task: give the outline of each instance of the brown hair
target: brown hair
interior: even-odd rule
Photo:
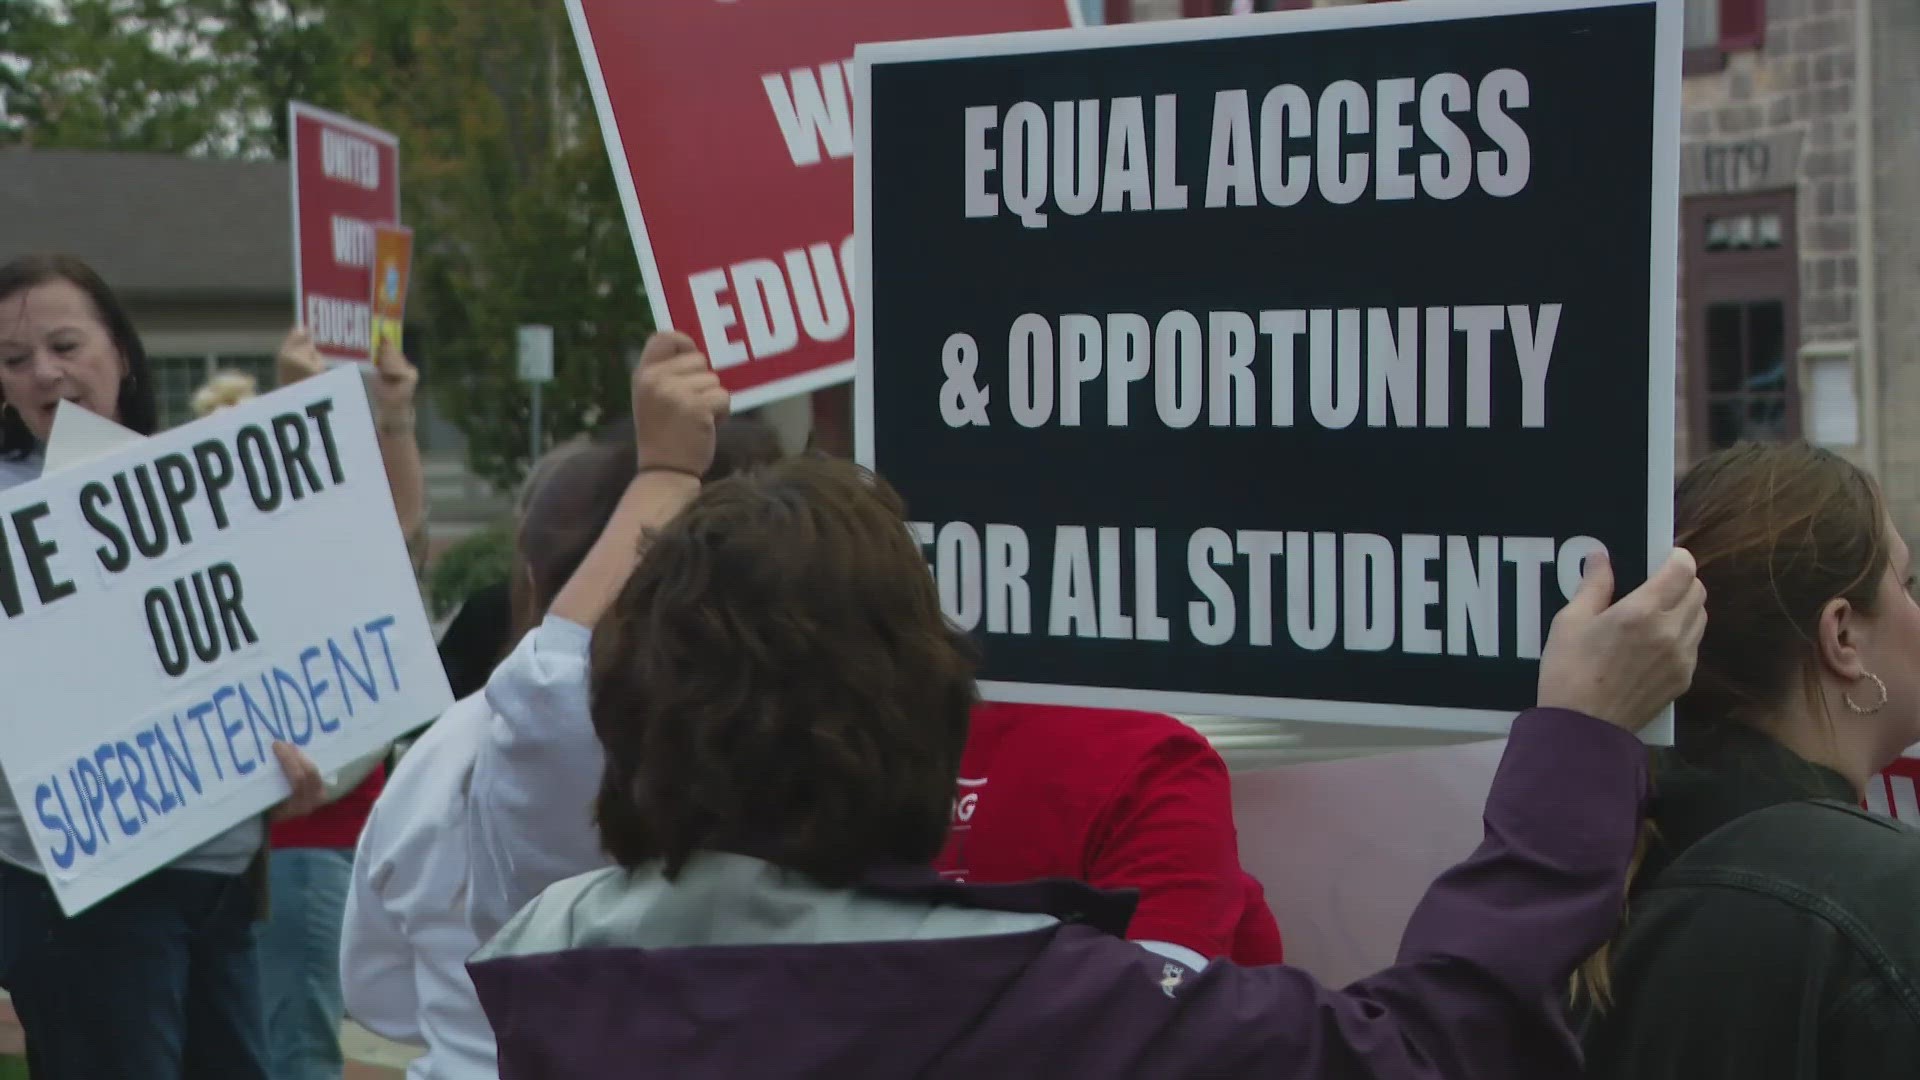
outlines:
[[[592,442],[559,447],[542,458],[530,476],[524,493],[510,588],[513,629],[506,644],[509,650],[544,617],[545,610],[582,562],[615,511],[637,471],[637,450],[631,423],[603,430]],[[781,457],[777,436],[766,424],[749,416],[723,419],[716,432],[716,454],[704,480],[711,483],[739,472],[770,465]]]
[[[1737,725],[1752,726],[1777,710],[1797,685],[1818,700],[1816,641],[1822,612],[1830,600],[1844,598],[1867,615],[1876,608],[1880,579],[1891,560],[1884,507],[1878,488],[1864,471],[1830,451],[1797,441],[1784,443],[1743,443],[1708,456],[1687,471],[1676,488],[1675,543],[1693,554],[1706,595],[1708,620],[1691,686],[1676,703],[1676,748],[1684,759],[1710,750]],[[1601,948],[1576,977],[1576,997],[1585,992],[1603,1009],[1611,1002],[1607,948]],[[1631,866],[1637,869],[1655,835],[1647,821]]]
[[[16,258],[0,266],[0,302],[51,282],[64,280],[86,293],[126,367],[117,402],[117,423],[141,435],[153,435],[158,427],[158,410],[146,353],[129,313],[99,274],[81,259],[66,255],[29,255]],[[21,457],[34,451],[38,443],[15,410],[0,411],[0,457]]]
[[[849,884],[870,868],[930,864],[945,843],[953,789],[975,693],[972,643],[945,619],[923,556],[907,531],[899,499],[885,483],[850,463],[810,455],[712,486],[653,538],[640,566],[593,636],[590,676],[591,716],[608,758],[596,813],[606,851],[623,867],[660,859],[671,879],[698,849],[753,854],[832,886]]]

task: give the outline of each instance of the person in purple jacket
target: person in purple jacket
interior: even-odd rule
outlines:
[[[1337,991],[1296,968],[1180,964],[1122,940],[1133,899],[1064,881],[982,887],[943,883],[928,869],[942,847],[975,684],[971,645],[942,615],[933,581],[886,484],[851,464],[804,458],[700,489],[726,395],[696,352],[653,348],[635,376],[640,465],[625,502],[554,608],[592,619],[590,713],[607,758],[595,815],[614,866],[550,886],[477,953],[469,969],[496,1035],[502,1079],[611,1077],[1206,1077],[1550,1080],[1582,1072],[1565,1014],[1571,973],[1618,926],[1647,778],[1635,732],[1688,686],[1704,621],[1704,594],[1685,551],[1617,604],[1605,558],[1591,559],[1582,589],[1555,620],[1542,658],[1537,707],[1518,717],[1487,806],[1485,843],[1436,882],[1410,919],[1396,966]]]

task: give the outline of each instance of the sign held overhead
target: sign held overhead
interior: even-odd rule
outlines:
[[[847,62],[860,42],[1062,28],[1078,24],[1077,0],[967,0],[963,3],[827,0],[793,3],[715,3],[710,0],[569,0],[568,4],[658,327],[683,329],[697,338],[741,410],[850,380],[853,373],[852,161],[856,104]]]
[[[1671,0],[1439,1],[956,41],[862,45],[870,96],[856,126],[859,343],[857,455],[902,490],[950,615],[986,642],[985,693],[997,699],[1496,732],[1531,701],[1547,622],[1576,588],[1585,556],[1605,547],[1624,595],[1671,546],[1680,7]]]
[[[298,101],[289,104],[290,159],[297,324],[307,328],[319,353],[330,361],[372,362],[377,325],[368,283],[376,273],[377,227],[400,223],[398,140],[393,134]]]

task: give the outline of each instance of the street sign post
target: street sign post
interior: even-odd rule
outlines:
[[[553,329],[549,326],[530,324],[519,327],[517,345],[518,372],[521,380],[530,384],[531,390],[530,425],[530,462],[538,458],[542,450],[542,392],[544,384],[552,380],[554,371]]]

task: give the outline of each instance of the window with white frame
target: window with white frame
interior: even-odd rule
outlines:
[[[239,371],[254,377],[262,393],[274,387],[274,357],[267,355],[188,354],[150,357],[149,362],[154,381],[160,426],[162,430],[193,420],[192,397],[215,374],[228,370]]]

